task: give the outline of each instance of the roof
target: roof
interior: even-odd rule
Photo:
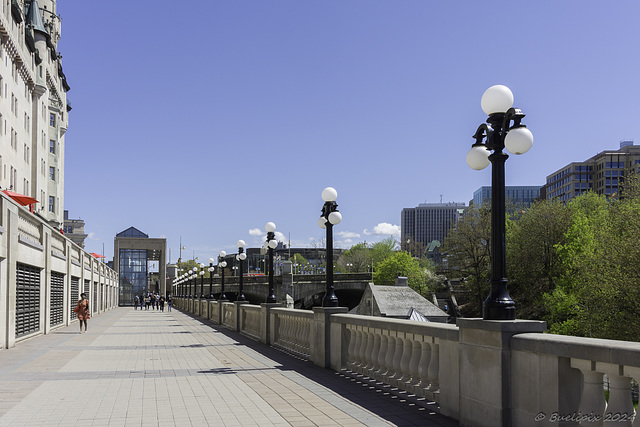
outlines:
[[[45,26],[43,21],[42,14],[40,11],[37,0],[32,0],[26,17],[26,26],[31,25],[34,31],[38,31],[45,34],[49,37],[49,34]]]
[[[141,238],[149,238],[149,236],[132,226],[125,230],[117,234],[116,237],[122,237]]]
[[[430,302],[408,286],[384,286],[369,284],[370,289],[375,299],[379,309],[382,315],[390,317],[406,317],[410,315],[413,308],[426,317],[449,317],[446,313]]]

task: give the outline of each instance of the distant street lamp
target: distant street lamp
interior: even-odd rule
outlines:
[[[203,299],[204,299],[204,276],[205,272],[204,269],[205,265],[202,263],[199,264],[200,270],[199,274],[201,279],[200,284],[200,298]]]
[[[276,225],[272,222],[268,222],[265,226],[265,230],[267,231],[266,243],[267,245],[269,259],[268,268],[269,292],[266,303],[276,303],[277,299],[274,292],[274,261],[273,250],[277,247],[278,243],[275,239],[275,235]]]
[[[338,299],[334,292],[333,275],[333,235],[332,230],[333,226],[338,224],[342,221],[342,216],[337,208],[337,191],[331,187],[327,187],[322,192],[322,198],[324,202],[321,216],[318,222],[320,227],[326,229],[326,292],[323,301],[323,307],[338,307]]]
[[[198,270],[197,266],[192,268],[193,286],[193,299],[197,299],[198,297],[197,288],[197,284]]]
[[[221,293],[219,299],[220,301],[227,300],[227,298],[225,292],[224,272],[224,268],[228,265],[227,264],[224,258],[226,256],[226,252],[222,250],[219,254],[218,259],[218,265],[220,270],[221,278]]]
[[[214,299],[213,288],[213,277],[214,269],[213,262],[215,261],[214,258],[209,258],[209,268],[208,270],[210,275],[209,288],[209,299]]]
[[[246,299],[243,290],[243,262],[246,258],[246,254],[243,249],[246,244],[244,240],[238,240],[237,245],[238,249],[238,253],[235,258],[239,261],[239,290],[238,295],[236,301],[246,301]]]
[[[520,109],[512,107],[514,98],[510,89],[502,85],[495,85],[486,90],[481,99],[481,108],[489,116],[485,123],[481,124],[473,137],[476,141],[467,155],[467,163],[472,169],[480,170],[492,163],[491,236],[491,287],[489,295],[483,304],[483,320],[512,320],[516,319],[515,304],[509,295],[507,289],[506,266],[505,221],[505,162],[509,156],[503,152],[504,147],[513,154],[522,154],[528,151],[533,143],[533,134],[520,122],[525,116]]]

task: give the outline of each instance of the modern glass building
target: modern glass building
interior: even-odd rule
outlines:
[[[619,150],[610,150],[604,151],[582,162],[573,162],[547,176],[546,184],[544,190],[547,199],[559,199],[565,203],[589,190],[608,197],[620,193],[620,185],[624,180],[626,174],[640,172],[640,147],[632,141],[621,141]]]
[[[132,227],[116,235],[114,251],[114,270],[119,271],[120,283],[120,291],[119,306],[130,306],[134,304],[136,295],[141,295],[147,292],[157,292],[166,296],[166,239],[151,238],[146,234]],[[150,261],[159,261],[159,284],[149,284],[148,280],[149,274],[149,265]]]
[[[513,203],[517,206],[529,207],[535,200],[540,198],[541,186],[505,186],[505,199]],[[475,205],[482,206],[486,200],[490,203],[492,194],[491,186],[483,186],[474,192],[473,197],[473,204]]]

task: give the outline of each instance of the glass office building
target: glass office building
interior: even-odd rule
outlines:
[[[536,200],[540,198],[541,186],[505,186],[505,197],[506,201],[509,201],[518,207],[523,207],[528,208]],[[474,192],[473,197],[473,204],[475,205],[482,206],[486,200],[490,204],[492,192],[490,186],[483,186]]]
[[[141,295],[148,292],[157,292],[166,296],[166,239],[149,238],[149,236],[133,227],[130,228],[116,235],[114,253],[114,269],[119,272],[120,282],[120,291],[119,306],[130,306],[134,304],[136,295]],[[158,261],[160,270],[158,283],[150,285],[148,281],[149,271],[149,265],[150,261]]]

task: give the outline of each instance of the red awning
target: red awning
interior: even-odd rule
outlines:
[[[89,253],[93,256],[97,258],[104,258],[104,256],[96,253]]]
[[[27,206],[32,205],[39,202],[34,198],[8,190],[1,191],[10,197],[23,206]]]

